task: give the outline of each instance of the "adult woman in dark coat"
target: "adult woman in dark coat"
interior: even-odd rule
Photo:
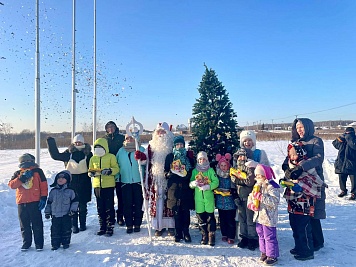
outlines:
[[[88,143],[84,143],[84,139],[82,135],[78,134],[73,138],[73,142],[64,152],[60,153],[57,146],[54,138],[50,137],[47,138],[47,144],[50,155],[52,159],[64,162],[65,168],[72,173],[72,179],[70,183],[71,186],[75,191],[78,196],[79,204],[79,218],[80,226],[78,229],[78,214],[72,215],[72,229],[73,233],[78,233],[80,229],[80,231],[86,231],[86,226],[87,204],[91,200],[92,188],[91,179],[88,175],[88,168],[90,159],[92,156],[91,147]]]
[[[347,127],[344,133],[333,141],[333,146],[338,150],[338,154],[337,158],[335,162],[335,173],[339,175],[339,185],[342,192],[337,196],[342,197],[347,195],[346,183],[348,175],[350,177],[351,185],[351,195],[349,200],[355,200],[356,198],[356,165],[356,141],[355,130],[351,127]]]
[[[322,139],[314,135],[315,130],[313,121],[307,118],[299,118],[294,120],[292,127],[292,142],[299,141],[303,143],[307,152],[307,159],[299,166],[291,170],[288,167],[288,158],[287,156],[282,166],[287,178],[295,180],[302,174],[303,170],[307,171],[310,169],[315,168],[321,179],[324,180],[322,164],[324,159],[324,145]],[[313,240],[314,251],[317,251],[324,246],[324,239],[320,219],[326,219],[325,202],[326,195],[325,192],[325,187],[321,187],[321,198],[317,198],[315,205],[314,217],[310,219],[311,232]]]

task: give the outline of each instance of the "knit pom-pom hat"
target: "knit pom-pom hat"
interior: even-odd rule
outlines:
[[[219,168],[220,168],[220,164],[224,162],[226,162],[229,169],[231,166],[230,162],[231,158],[231,154],[230,153],[226,153],[224,156],[220,154],[217,154],[216,156],[216,160],[218,163]]]

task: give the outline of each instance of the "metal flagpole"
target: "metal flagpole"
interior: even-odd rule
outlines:
[[[94,80],[94,86],[93,105],[93,146],[96,139],[96,121],[97,113],[96,115],[97,107],[97,100],[96,87],[97,83],[96,76],[96,0],[94,0]]]
[[[76,92],[77,92],[75,88],[75,62],[76,64],[75,57],[75,41],[76,21],[76,0],[73,0],[73,4],[72,29],[72,141],[74,137],[76,132]]]
[[[35,59],[36,57],[35,64],[35,122],[36,126],[35,137],[35,155],[37,164],[40,165],[40,65],[39,44],[39,0],[36,0],[36,48]]]
[[[129,135],[134,137],[135,141],[135,147],[136,151],[139,151],[139,146],[138,142],[140,134],[142,134],[143,130],[143,125],[132,117],[132,119],[130,123],[126,125],[126,133]],[[141,183],[142,192],[143,196],[144,204],[143,202],[144,209],[145,215],[146,213],[147,226],[150,239],[150,241],[152,241],[151,230],[151,225],[149,217],[147,200],[146,197],[146,192],[144,186],[143,174],[142,171],[141,160],[138,160],[138,165]]]

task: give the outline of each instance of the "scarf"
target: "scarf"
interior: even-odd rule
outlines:
[[[136,150],[135,143],[136,142],[124,142],[123,145],[124,149],[128,152],[134,152]]]
[[[186,152],[186,148],[180,148],[178,149],[174,148],[173,151],[174,156],[174,160],[178,160],[178,158],[185,167],[186,171],[188,171],[192,169],[192,167],[189,160],[186,155],[187,151]]]
[[[216,171],[217,175],[222,178],[229,178],[230,171],[229,170],[225,172],[226,171],[222,171],[218,166],[216,169]]]
[[[204,162],[206,163],[201,164],[197,163],[196,168],[199,172],[203,172],[207,171],[210,167],[210,165],[209,161]]]

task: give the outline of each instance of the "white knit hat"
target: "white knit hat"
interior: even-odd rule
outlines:
[[[84,138],[81,134],[77,134],[73,139],[73,143],[78,142],[80,142],[84,144]]]
[[[243,142],[247,139],[251,139],[253,143],[253,146],[251,150],[254,151],[256,148],[256,135],[254,131],[250,130],[245,130],[241,132],[240,137],[240,147],[244,147]]]
[[[206,152],[202,151],[200,151],[197,155],[197,160],[200,158],[206,158],[204,159],[208,160],[208,157]]]

